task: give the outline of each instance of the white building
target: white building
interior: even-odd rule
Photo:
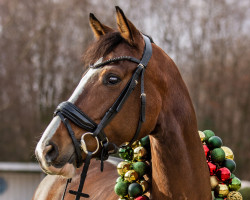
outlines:
[[[31,200],[35,190],[45,175],[41,170],[38,164],[36,163],[27,163],[5,162],[0,162],[0,200]]]

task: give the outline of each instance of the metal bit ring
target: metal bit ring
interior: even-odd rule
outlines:
[[[94,137],[96,140],[97,146],[96,150],[91,153],[94,154],[98,152],[99,148],[100,147],[98,138],[93,136],[93,133],[89,132],[88,132],[84,134],[83,134],[81,138],[81,148],[87,155],[89,151],[87,150],[87,146],[85,141],[84,138],[86,135],[90,135]]]

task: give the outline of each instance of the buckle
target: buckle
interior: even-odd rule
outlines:
[[[83,134],[81,138],[81,148],[87,155],[89,151],[87,150],[87,146],[85,142],[84,138],[86,135],[90,135],[94,137],[96,140],[97,146],[96,150],[91,153],[93,154],[97,153],[100,147],[98,138],[93,136],[93,133],[89,132],[88,132],[84,134]]]
[[[141,93],[140,98],[145,97],[146,97],[146,94],[145,93]]]
[[[104,141],[100,141],[100,143],[102,147],[106,146],[109,142],[108,138],[106,137]]]
[[[138,67],[142,68],[142,69],[146,67],[141,63],[139,63]]]

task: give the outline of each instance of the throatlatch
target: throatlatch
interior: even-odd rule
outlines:
[[[111,63],[126,60],[132,62],[139,64],[138,65],[135,71],[125,87],[117,99],[111,107],[107,111],[99,124],[97,124],[76,106],[68,101],[60,103],[54,113],[54,116],[58,115],[61,119],[67,129],[70,136],[75,149],[76,159],[76,166],[80,167],[83,161],[81,154],[82,149],[87,155],[81,176],[80,183],[77,191],[69,191],[70,194],[76,195],[75,200],[79,200],[81,196],[82,197],[88,198],[90,195],[82,193],[82,191],[87,174],[88,168],[93,154],[99,150],[99,145],[95,152],[89,152],[86,147],[84,139],[85,134],[90,134],[95,137],[98,143],[100,143],[101,151],[100,159],[101,161],[101,172],[103,169],[103,161],[108,159],[109,155],[115,152],[117,148],[115,144],[109,142],[103,130],[107,125],[115,116],[121,109],[123,105],[136,86],[139,82],[139,78],[141,78],[141,92],[140,96],[141,100],[140,114],[137,129],[132,139],[127,146],[130,146],[137,138],[141,129],[142,124],[145,120],[145,116],[146,96],[144,89],[144,73],[147,65],[152,55],[152,46],[149,37],[143,35],[144,40],[145,44],[143,55],[141,60],[130,56],[123,56],[110,59],[94,65],[89,68],[99,68]],[[70,125],[69,120],[76,125],[84,130],[89,131],[89,132],[84,134],[81,140],[81,146],[79,143]],[[71,180],[67,180],[65,191],[61,199],[63,200],[66,192],[67,191],[67,187]],[[114,152],[108,152],[108,147],[113,144]]]

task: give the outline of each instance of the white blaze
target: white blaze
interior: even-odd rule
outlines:
[[[43,167],[47,168],[47,166],[45,160],[45,155],[43,155],[43,153],[47,143],[48,143],[55,133],[59,126],[61,122],[61,120],[59,116],[55,116],[46,129],[43,134],[41,138],[36,147],[36,152],[39,159],[42,163]],[[90,80],[93,75],[98,71],[98,69],[90,68],[81,80],[80,82],[69,99],[68,100],[69,102],[74,103],[76,102],[79,97],[82,93],[86,85]]]
[[[68,100],[69,102],[74,103],[76,102],[78,98],[82,93],[86,84],[90,79],[97,71],[97,69],[91,68],[90,68],[83,78],[82,78],[80,82],[69,99]]]

